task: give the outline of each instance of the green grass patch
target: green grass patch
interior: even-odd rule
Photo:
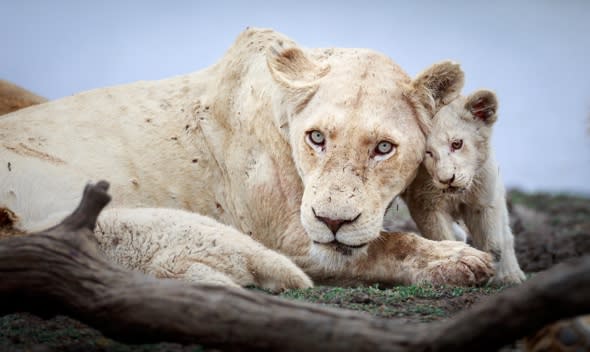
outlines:
[[[320,286],[307,289],[289,290],[279,295],[284,298],[320,304],[329,306],[365,312],[376,316],[385,317],[406,318],[413,321],[428,321],[437,320],[447,317],[477,301],[482,296],[492,295],[504,289],[503,287],[486,286],[477,288],[471,287],[440,286],[424,285],[400,286],[389,288],[381,288],[377,285],[349,288]]]

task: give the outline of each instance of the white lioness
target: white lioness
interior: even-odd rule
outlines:
[[[83,186],[89,180],[110,180],[113,203],[100,217],[96,233],[108,255],[123,264],[160,276],[221,283],[256,284],[271,288],[304,287],[311,285],[308,275],[317,283],[357,284],[377,282],[475,284],[488,281],[493,274],[492,256],[455,241],[437,242],[406,233],[380,234],[386,206],[412,181],[423,158],[425,138],[420,127],[433,113],[430,103],[458,95],[462,72],[457,65],[442,62],[413,81],[393,62],[382,54],[364,49],[302,49],[286,37],[270,30],[246,29],[219,62],[199,72],[154,82],[141,82],[86,92],[0,117],[0,225],[27,231],[55,224],[78,204]],[[202,215],[167,209],[145,209],[141,207],[185,209]]]
[[[525,277],[519,266],[515,255],[513,236],[510,228],[505,196],[505,191],[490,144],[493,123],[497,120],[497,99],[494,93],[486,90],[480,90],[466,97],[460,97],[440,109],[433,118],[431,129],[427,136],[426,157],[413,183],[404,194],[404,199],[417,226],[425,237],[436,240],[451,240],[455,238],[452,225],[455,220],[463,220],[471,235],[475,247],[491,253],[498,262],[496,275],[494,279],[495,283],[520,283]]]

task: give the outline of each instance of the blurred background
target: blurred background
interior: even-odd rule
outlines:
[[[461,63],[466,73],[466,93],[483,87],[496,90],[500,101],[500,116],[494,132],[494,145],[504,179],[508,187],[532,191],[566,192],[590,195],[590,1],[393,1],[222,1],[118,1],[110,0],[92,1],[0,0],[0,32],[3,36],[0,46],[0,79],[6,79],[52,100],[86,90],[141,80],[159,79],[199,70],[218,60],[240,32],[248,26],[274,28],[306,47],[363,47],[375,49],[391,57],[413,76],[433,63],[446,59],[452,59]]]

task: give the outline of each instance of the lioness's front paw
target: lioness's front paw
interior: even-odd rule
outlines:
[[[424,280],[435,285],[454,285],[467,286],[484,284],[490,281],[495,274],[492,255],[471,247],[461,242],[449,241],[442,241],[438,243],[442,246],[436,249],[447,255],[440,256],[436,259],[429,262],[427,266]]]

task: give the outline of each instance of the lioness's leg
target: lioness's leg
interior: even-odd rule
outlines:
[[[369,284],[377,282],[388,284],[420,284],[425,283],[437,285],[447,284],[456,285],[475,285],[487,283],[494,275],[493,261],[491,255],[458,241],[433,241],[411,233],[383,233],[378,239],[370,243],[364,251],[358,250],[346,256],[342,255],[321,246],[313,246],[308,259],[295,259],[312,277],[317,283],[348,283],[355,285],[361,282]]]
[[[434,241],[409,233],[382,234],[382,240],[371,243],[368,252],[366,270],[370,271],[370,274],[379,277],[379,281],[407,284],[416,284],[427,283],[437,285],[445,284],[456,285],[475,285],[487,283],[494,274],[492,259],[490,255],[469,246],[463,242],[453,241]]]
[[[109,257],[125,266],[146,272],[158,273],[170,277],[194,281],[204,278],[208,281],[227,282],[240,285],[255,285],[274,290],[293,288],[311,287],[312,283],[305,273],[286,257],[265,247],[251,238],[229,226],[224,225],[210,218],[181,210],[157,208],[145,209],[108,209],[101,214],[95,233],[102,248]]]
[[[505,202],[493,206],[481,208],[473,208],[465,209],[464,220],[470,231],[473,241],[475,247],[492,254],[497,262],[497,272],[493,282],[500,284],[505,283],[520,283],[525,279],[525,275],[520,268],[515,253],[513,235],[509,225],[509,220]]]
[[[486,284],[494,274],[491,256],[464,243],[453,240],[435,241],[423,238],[416,235],[404,233],[388,234],[387,255],[396,259],[401,274],[406,274],[411,283],[418,283],[425,282],[434,284],[469,285]]]

